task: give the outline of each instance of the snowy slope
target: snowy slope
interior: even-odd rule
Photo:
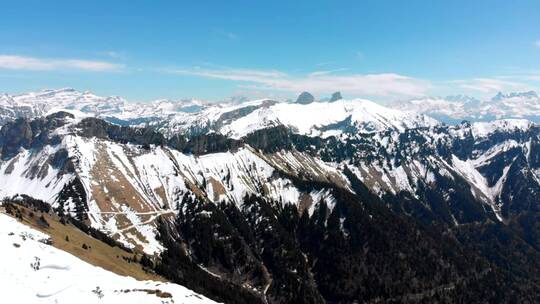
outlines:
[[[528,187],[534,188],[540,186],[537,176],[538,166],[536,159],[538,151],[538,125],[527,120],[515,119],[508,119],[489,122],[481,122],[423,129],[409,130],[405,136],[397,131],[375,134],[369,144],[362,144],[356,152],[360,156],[344,162],[354,172],[357,177],[373,191],[382,196],[387,193],[394,195],[407,193],[420,200],[427,200],[422,194],[432,190],[442,196],[440,201],[451,203],[455,200],[464,201],[463,197],[452,198],[455,192],[456,183],[465,182],[469,193],[469,200],[481,203],[496,216],[498,220],[503,221],[505,217],[502,213],[503,205],[514,198],[503,198],[504,192],[516,187],[515,182],[527,178]],[[524,193],[525,197],[515,199],[520,200],[532,198],[534,193]],[[510,168],[518,165],[520,169],[511,173]],[[510,174],[522,176],[510,178]],[[440,188],[440,184],[447,185]]]
[[[437,123],[432,119],[387,108],[370,101],[361,99],[341,100],[334,102],[322,102],[306,104],[300,104],[280,103],[270,107],[261,109],[239,119],[220,129],[221,133],[237,138],[247,135],[255,130],[274,125],[282,124],[290,127],[301,134],[312,135],[333,135],[337,133],[331,131],[341,131],[338,126],[332,126],[350,119],[353,126],[357,127],[360,132],[373,132],[391,128],[399,130],[423,126],[429,126]]]
[[[0,262],[0,285],[2,286],[1,299],[3,303],[139,303],[143,304],[156,303],[214,303],[213,301],[186,288],[177,284],[152,281],[138,281],[130,277],[124,277],[89,264],[66,252],[44,244],[38,241],[48,238],[48,236],[27,226],[4,214],[0,214],[0,246],[2,250],[2,262]],[[156,290],[169,293],[172,297],[162,298],[147,292]]]
[[[53,154],[58,151],[59,147],[51,147],[49,146],[38,152],[34,153],[27,150],[23,150],[13,159],[7,162],[0,163],[0,183],[3,187],[0,187],[0,197],[11,196],[17,194],[26,194],[31,195],[35,198],[51,203],[55,201],[57,195],[68,181],[74,177],[68,174],[59,174],[58,169],[53,168],[47,163],[47,159]],[[35,166],[40,169],[41,173],[37,173],[28,169]]]
[[[407,128],[423,127],[437,125],[437,121],[426,116],[391,109],[367,100],[362,99],[342,100],[332,102],[316,102],[304,104],[258,100],[232,106],[217,105],[206,109],[194,115],[177,115],[160,128],[165,133],[191,133],[195,130],[201,133],[216,132],[237,139],[261,129],[282,125],[289,127],[296,133],[314,136],[329,136],[342,134],[345,130],[366,133],[370,133],[390,129],[403,130]]]
[[[522,119],[504,119],[488,122],[476,122],[472,124],[472,130],[473,136],[477,138],[486,137],[491,134],[495,132],[505,132],[509,133],[522,131],[521,132],[527,131],[536,124],[528,120]]]

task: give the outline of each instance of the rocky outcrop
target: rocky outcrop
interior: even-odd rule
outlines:
[[[314,102],[315,99],[313,95],[308,92],[302,92],[298,97],[296,101],[296,103],[301,104],[309,104],[313,102]]]
[[[54,144],[60,142],[60,137],[57,135],[51,134],[52,131],[66,124],[68,119],[73,117],[73,115],[65,112],[58,112],[48,116],[31,120],[26,118],[19,118],[14,121],[6,123],[0,130],[0,154],[2,159],[8,159],[16,155],[21,148],[27,149],[38,148],[48,144]]]
[[[340,92],[338,92],[340,91],[333,93],[329,101],[329,102],[333,102],[339,100],[343,99],[342,98],[342,96]]]
[[[86,137],[96,137],[102,139],[106,139],[122,143],[129,143],[146,146],[151,145],[162,145],[166,143],[164,136],[161,133],[157,132],[150,128],[135,128],[131,127],[114,125],[103,120],[95,118],[85,118],[77,126],[77,131],[79,135]]]

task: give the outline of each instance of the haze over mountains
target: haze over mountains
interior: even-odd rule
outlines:
[[[484,100],[480,100],[472,97],[461,95],[443,97],[427,97],[391,103],[390,106],[399,109],[417,112],[429,115],[444,122],[453,124],[461,122],[462,120],[477,121],[488,121],[496,119],[513,118],[523,118],[531,120],[535,122],[540,122],[540,98],[535,91],[530,91],[526,92],[514,92],[505,94],[500,92],[490,99]]]
[[[184,286],[214,300],[230,303],[262,303],[441,302],[535,302],[540,297],[540,226],[540,127],[530,120],[511,118],[498,120],[444,124],[426,114],[392,109],[364,99],[347,99],[336,93],[326,100],[316,100],[310,93],[302,93],[298,101],[260,100],[214,103],[195,100],[167,101],[134,104],[117,97],[99,97],[88,92],[66,89],[16,95],[2,95],[0,107],[3,123],[0,133],[0,190],[6,212],[46,234],[56,237],[51,246],[69,246],[63,235],[76,232],[94,247],[104,242],[118,253],[101,259],[100,266],[114,272],[119,270],[107,265],[128,261],[131,276],[142,276],[141,271]],[[457,109],[440,106],[455,103],[496,111],[489,103],[506,104],[510,118],[521,99],[530,100],[530,112],[537,98],[534,93],[499,95],[489,102],[475,102],[463,97],[422,103],[409,101],[427,114],[444,108],[449,117],[463,114]],[[98,250],[78,247],[70,252],[95,264]],[[186,290],[151,285],[151,294],[178,291],[178,299],[184,299]],[[60,292],[49,299],[68,299],[68,293]],[[103,296],[110,297],[116,291],[107,289]]]

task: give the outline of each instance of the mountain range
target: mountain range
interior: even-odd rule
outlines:
[[[184,286],[215,301],[230,303],[468,303],[537,302],[540,298],[540,126],[525,118],[534,118],[538,96],[533,92],[498,95],[487,102],[461,96],[441,99],[427,98],[392,104],[391,108],[363,99],[344,99],[337,93],[330,99],[317,101],[303,93],[297,102],[265,99],[239,102],[211,103],[197,100],[159,101],[135,104],[118,97],[99,97],[91,93],[64,89],[0,97],[0,196],[4,197],[4,208],[24,222],[36,222],[43,234],[55,233],[28,212],[40,213],[50,222],[57,221],[130,254],[151,274]],[[440,121],[442,116],[460,122],[451,124]]]
[[[529,91],[527,92],[516,92],[505,94],[499,92],[489,100],[483,100],[463,95],[459,95],[443,97],[427,97],[419,98],[403,101],[398,101],[390,103],[390,107],[403,110],[426,114],[439,120],[451,124],[455,124],[464,120],[473,121],[488,121],[511,118],[526,119],[536,122],[540,122],[540,98],[535,91]]]
[[[242,108],[251,108],[264,102],[268,105],[272,103],[294,103],[290,101],[281,102],[270,100],[251,100],[245,97],[239,96],[219,102],[212,102],[194,99],[171,100],[161,99],[150,102],[130,102],[118,96],[101,97],[89,92],[81,92],[71,88],[66,88],[55,90],[47,90],[13,95],[5,93],[0,96],[0,123],[20,117],[30,118],[44,115],[55,109],[67,109],[76,110],[120,124],[133,125],[175,118],[179,121],[185,121],[190,114],[206,111],[201,116],[224,112]],[[427,115],[449,124],[456,124],[464,120],[473,121],[487,121],[511,118],[526,119],[536,122],[540,122],[540,98],[534,90],[526,92],[498,93],[490,99],[482,100],[464,95],[457,95],[442,97],[423,97],[406,100],[399,100],[387,103],[386,107],[403,111]],[[316,100],[311,94],[304,92],[310,96],[301,95],[295,104],[304,104],[307,97],[307,104],[314,103],[334,102],[343,99],[340,92],[336,92],[329,98],[323,98]]]

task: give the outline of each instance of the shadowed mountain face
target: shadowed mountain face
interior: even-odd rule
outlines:
[[[0,195],[25,194],[49,203],[57,213],[67,214],[101,231],[128,248],[160,258],[155,269],[164,276],[216,300],[234,303],[341,303],[362,302],[438,303],[459,302],[535,302],[539,297],[540,245],[539,207],[540,179],[540,127],[525,120],[505,120],[447,126],[424,116],[396,111],[361,100],[297,104],[260,101],[227,108],[212,108],[137,127],[115,124],[71,110],[33,119],[21,118],[5,124],[0,131]],[[292,110],[310,115],[288,120]]]

